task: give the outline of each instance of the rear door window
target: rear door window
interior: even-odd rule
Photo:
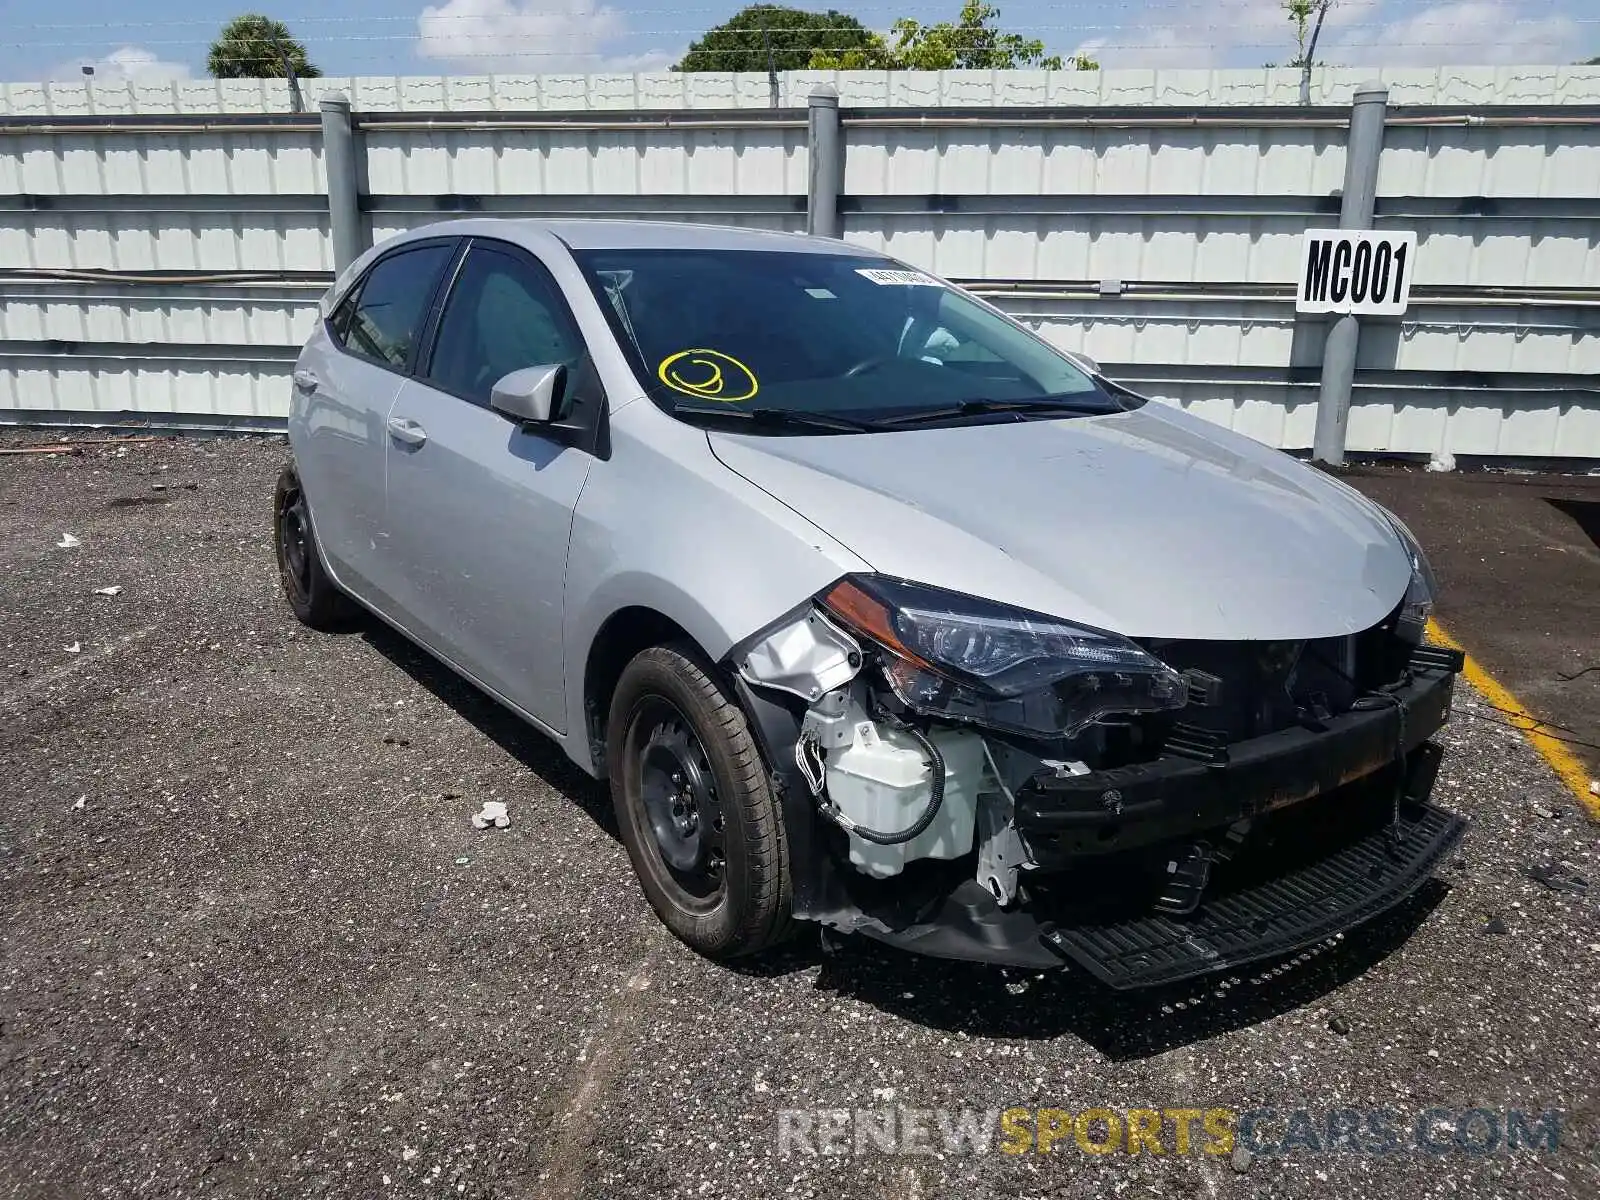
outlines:
[[[395,252],[379,261],[367,274],[357,293],[338,306],[332,320],[334,334],[349,351],[388,367],[404,370],[422,330],[429,306],[442,272],[454,253],[453,243],[435,243]]]

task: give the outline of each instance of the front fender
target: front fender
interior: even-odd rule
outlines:
[[[676,421],[644,399],[624,406],[611,415],[612,457],[592,470],[574,516],[565,589],[565,669],[568,727],[575,734],[585,728],[584,670],[596,635],[612,614],[638,606],[658,612],[683,628],[709,658],[719,661],[734,645],[792,609],[846,573],[868,569],[866,563],[810,522],[725,466],[712,454],[704,431]],[[567,750],[583,768],[594,769],[587,738],[569,736]]]

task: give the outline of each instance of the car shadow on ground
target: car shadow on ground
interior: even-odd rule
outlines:
[[[409,640],[374,618],[364,618],[357,629],[363,640],[528,769],[569,799],[614,840],[620,837],[606,788],[574,766],[557,744]]]
[[[1584,534],[1600,550],[1600,501],[1574,499],[1558,497],[1546,497],[1547,503],[1573,520]]]
[[[1140,1059],[1248,1026],[1317,1001],[1399,949],[1447,893],[1449,887],[1435,878],[1403,904],[1312,954],[1270,960],[1169,987],[1122,992],[1108,988],[1075,968],[1042,973],[916,956],[859,936],[844,938],[825,951],[817,931],[802,925],[792,941],[775,951],[726,966],[748,976],[770,978],[816,970],[815,987],[863,1002],[901,1019],[974,1037],[1020,1039],[1080,1038],[1113,1061]],[[606,788],[573,766],[556,744],[387,626],[370,619],[358,627],[362,639],[536,775],[565,796],[614,839],[619,835]],[[1361,1015],[1340,1012],[1341,1019],[1354,1027]]]
[[[816,985],[919,1023],[975,1037],[1047,1040],[1067,1033],[1086,1042],[1114,1062],[1144,1058],[1254,1024],[1320,1001],[1344,984],[1366,972],[1404,944],[1450,890],[1435,878],[1400,906],[1319,949],[1252,964],[1175,985],[1132,991],[1114,991],[1075,968],[1043,973],[926,958],[880,946],[863,937],[853,938],[831,953],[792,951],[801,964],[821,963]],[[1332,1007],[1344,1024],[1359,1025],[1360,1014]]]

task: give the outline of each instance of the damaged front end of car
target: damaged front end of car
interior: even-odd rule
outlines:
[[[1203,642],[1130,638],[966,595],[875,575],[852,575],[733,649],[725,664],[762,740],[784,807],[795,916],[931,955],[1036,969],[1075,964],[1117,989],[1163,984],[1310,946],[1387,910],[1417,890],[1464,833],[1465,821],[1428,803],[1440,755],[1430,738],[1447,721],[1460,654],[1422,644],[1433,581],[1409,537],[1397,529],[1413,558],[1413,586],[1385,621],[1354,634],[1297,641]]]

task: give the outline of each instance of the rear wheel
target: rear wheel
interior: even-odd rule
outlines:
[[[274,506],[274,542],[281,583],[291,610],[302,623],[319,630],[332,630],[346,624],[354,613],[353,605],[327,574],[317,545],[303,488],[293,465],[286,465],[280,475],[275,489]]]
[[[790,894],[786,845],[778,806],[744,712],[725,694],[689,646],[662,646],[642,651],[624,670],[614,694],[606,735],[610,785],[622,836],[649,902],[669,929],[693,949],[717,959],[758,952],[781,940],[789,928]]]

